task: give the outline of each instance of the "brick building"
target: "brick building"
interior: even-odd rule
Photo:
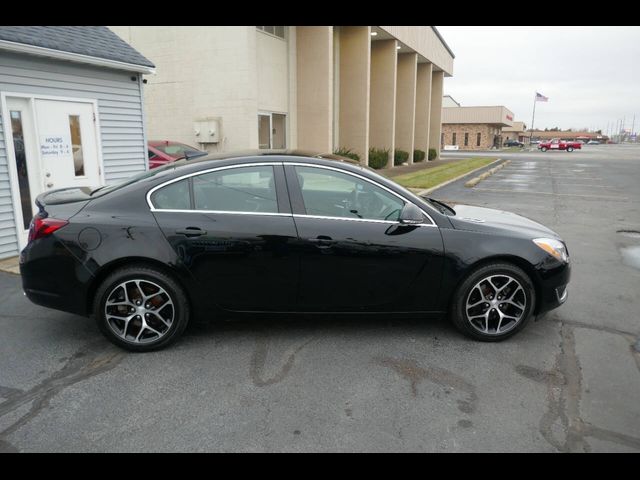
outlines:
[[[441,149],[480,150],[488,150],[494,147],[499,149],[502,145],[502,127],[512,127],[514,114],[504,106],[480,106],[476,107],[443,107],[442,113]]]

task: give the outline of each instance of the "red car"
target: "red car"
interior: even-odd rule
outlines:
[[[581,149],[582,144],[579,142],[564,141],[557,138],[555,138],[550,141],[546,142],[542,142],[537,145],[539,149],[544,152],[548,150],[566,150],[567,152],[571,152],[575,149]]]
[[[205,155],[208,153],[188,145],[177,142],[165,140],[148,140],[149,170],[175,161],[188,156],[196,156]]]

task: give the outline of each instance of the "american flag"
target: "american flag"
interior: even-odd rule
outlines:
[[[548,97],[546,97],[537,92],[536,93],[535,101],[547,102],[548,101]]]

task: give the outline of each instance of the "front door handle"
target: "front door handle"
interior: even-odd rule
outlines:
[[[193,237],[202,236],[207,234],[207,232],[197,227],[187,227],[184,229],[180,230],[176,230],[175,234],[183,235],[189,237]]]

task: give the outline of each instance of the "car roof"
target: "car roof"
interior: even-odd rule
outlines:
[[[345,157],[331,153],[325,153],[293,149],[268,149],[257,149],[253,150],[245,150],[230,152],[211,154],[186,161],[190,164],[208,162],[214,160],[229,160],[241,158],[250,157],[255,160],[270,161],[270,157],[275,156],[281,157],[281,160],[285,161],[300,157],[329,160],[347,163],[355,165],[361,165],[358,161]]]

